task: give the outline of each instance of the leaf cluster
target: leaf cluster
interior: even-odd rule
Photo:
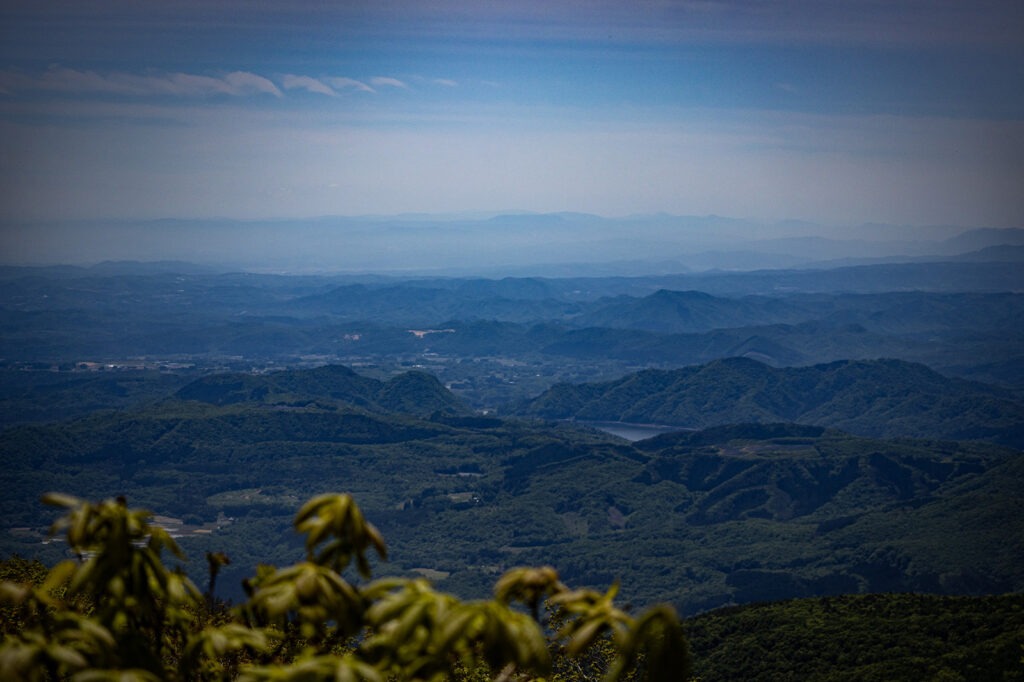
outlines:
[[[246,585],[250,598],[231,610],[208,594],[205,599],[187,577],[163,564],[162,551],[181,556],[181,551],[165,530],[150,524],[148,512],[129,508],[123,499],[91,503],[55,493],[45,500],[66,510],[52,530],[63,533],[79,559],[62,562],[47,573],[40,584],[0,582],[6,624],[0,650],[0,678],[34,680],[265,680],[360,680],[531,679],[552,675],[552,649],[576,658],[590,653],[606,634],[614,645],[603,677],[610,682],[639,674],[650,680],[678,679],[690,669],[689,648],[674,610],[659,606],[634,619],[613,603],[616,587],[603,594],[568,589],[551,567],[513,569],[499,579],[492,600],[464,601],[436,590],[424,579],[387,578],[363,583],[346,577],[352,567],[365,581],[371,578],[370,552],[386,557],[385,541],[349,495],[327,494],[310,499],[295,516],[294,528],[305,536],[306,561],[282,569],[264,565]],[[558,629],[549,629],[538,615],[541,602],[557,615]],[[211,554],[208,559],[213,572],[226,562],[225,557]]]

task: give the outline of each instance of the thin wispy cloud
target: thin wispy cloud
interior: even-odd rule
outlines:
[[[324,79],[331,86],[339,90],[351,89],[366,92],[376,92],[373,88],[361,81],[347,77],[332,77]]]
[[[11,69],[0,71],[0,94],[9,95],[19,92],[44,92],[78,96],[99,95],[115,95],[137,97],[203,97],[221,95],[236,97],[265,94],[279,98],[284,96],[284,91],[301,90],[336,98],[341,91],[378,92],[365,81],[347,77],[316,78],[306,75],[286,74],[277,78],[279,85],[267,77],[249,71],[234,71],[218,76],[179,72],[135,74],[126,72],[102,72],[55,66],[35,75]],[[409,89],[407,83],[394,77],[378,76],[368,80],[373,86],[398,89]],[[437,78],[419,80],[449,89],[459,86],[455,80]]]
[[[417,85],[432,87],[439,87],[448,89],[452,89],[460,87],[460,82],[456,80],[448,78],[432,77],[428,77],[420,75],[415,75],[410,78]]]
[[[404,82],[398,79],[391,77],[378,76],[370,79],[370,84],[380,87],[391,87],[403,89],[408,89],[408,85]]]
[[[253,92],[271,94],[278,97],[282,96],[281,92],[269,79],[252,73],[240,71],[236,71],[226,75],[223,80],[233,88],[233,94],[243,94],[249,92]]]
[[[318,80],[308,76],[301,76],[289,74],[282,77],[281,83],[283,88],[287,90],[292,90],[299,89],[314,93],[335,97],[338,93],[328,85]]]
[[[62,67],[53,67],[36,76],[9,70],[0,73],[0,88],[8,93],[19,91],[44,91],[68,94],[108,94],[130,96],[166,96],[199,97],[215,95],[242,96],[256,94],[268,94],[279,98],[283,95],[279,88],[269,79],[250,72],[234,71],[219,77],[185,73],[173,73],[140,75],[122,72],[102,73],[90,70],[79,70]]]

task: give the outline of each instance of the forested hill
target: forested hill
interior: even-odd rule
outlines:
[[[748,358],[730,358],[676,370],[646,370],[604,383],[558,384],[536,398],[511,408],[520,415],[548,418],[661,424],[692,428],[704,428],[721,424],[786,422],[835,427],[854,434],[878,437],[920,437],[962,440],[982,439],[1016,447],[1024,447],[1024,407],[1012,394],[993,386],[944,377],[923,365],[896,360],[843,361],[805,367],[775,368]]]
[[[439,412],[457,415],[468,415],[472,411],[449,391],[434,376],[424,372],[412,371],[398,375],[385,382],[358,374],[345,366],[329,365],[313,369],[280,371],[259,375],[237,373],[217,374],[198,379],[180,389],[175,395],[179,400],[196,401],[217,405],[255,403],[285,407],[304,407],[319,401],[338,402],[376,412],[397,412],[423,417]]]
[[[224,551],[233,559],[217,584],[237,599],[241,577],[251,576],[257,562],[288,564],[303,553],[289,521],[302,499],[326,491],[351,491],[359,496],[368,517],[390,540],[388,573],[431,576],[441,589],[473,598],[488,593],[496,575],[511,566],[551,564],[572,584],[598,587],[620,579],[623,597],[638,605],[670,600],[688,614],[731,603],[852,592],[921,590],[954,593],[989,593],[1020,589],[1024,581],[1019,491],[1024,483],[1024,457],[1017,451],[985,443],[867,439],[820,427],[753,424],[664,436],[633,444],[586,427],[461,415],[429,403],[443,391],[430,377],[414,372],[380,383],[338,367],[251,376],[228,374],[191,383],[174,396],[133,409],[107,410],[60,423],[23,425],[1,431],[0,512],[0,554],[60,558],[67,547],[44,542],[52,515],[37,503],[42,493],[59,489],[91,500],[123,495],[166,519],[192,559],[188,571],[201,573],[205,551]],[[427,419],[408,414],[414,406],[431,412]],[[384,402],[406,411],[386,411]]]
[[[740,680],[780,680],[872,682],[892,682],[902,680],[1024,680],[1024,666],[1021,662],[1021,643],[1024,639],[1024,596],[1017,594],[971,598],[910,594],[877,594],[795,600],[722,609],[690,619],[685,625],[694,655],[697,677],[703,682],[722,682]]]

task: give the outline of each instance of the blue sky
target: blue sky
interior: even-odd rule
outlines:
[[[1024,224],[1024,11],[1021,2],[738,0],[531,1],[227,2],[9,2],[0,11],[0,222],[85,219],[256,218],[495,210],[580,211],[614,216],[638,213],[719,214],[767,221],[794,218],[837,224],[876,222],[1007,226]]]

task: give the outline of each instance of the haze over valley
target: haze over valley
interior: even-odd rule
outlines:
[[[287,517],[302,497],[339,486],[354,490],[395,543],[393,571],[429,571],[442,587],[476,595],[493,572],[535,556],[587,585],[626,574],[612,547],[650,546],[676,568],[634,567],[622,590],[643,600],[671,600],[687,614],[727,603],[810,595],[897,589],[971,593],[1019,589],[1019,546],[997,538],[1023,520],[1011,509],[1024,412],[1024,294],[1011,231],[980,231],[958,238],[982,256],[874,264],[606,277],[401,277],[394,275],[248,273],[178,262],[108,262],[88,267],[8,267],[2,271],[2,437],[7,551],[53,556],[60,548],[42,544],[47,516],[32,502],[49,489],[70,487],[93,498],[124,493],[178,523],[184,546],[232,548],[238,564],[225,573],[227,595],[261,554],[288,558]],[[590,426],[596,421],[658,425],[667,434],[633,444]],[[767,522],[783,534],[748,560],[733,538]],[[832,530],[870,521],[851,556],[837,564]],[[526,509],[536,526],[497,528]],[[1000,557],[989,569],[963,557]],[[795,555],[817,568],[791,572]],[[478,530],[456,543],[472,518]]]

